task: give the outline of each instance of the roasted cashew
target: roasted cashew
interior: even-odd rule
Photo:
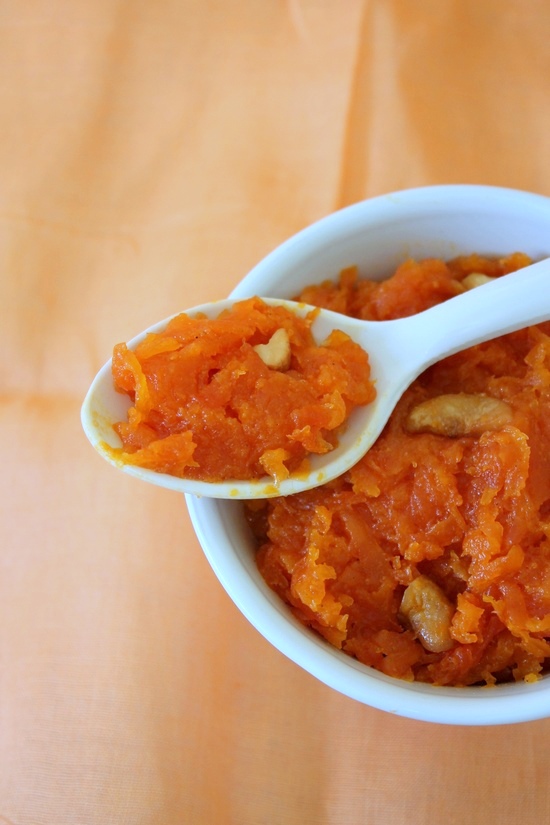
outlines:
[[[483,273],[473,272],[464,277],[461,283],[465,289],[469,290],[490,282],[494,280],[494,278]]]
[[[499,429],[512,420],[512,410],[506,402],[489,396],[478,394],[459,393],[440,395],[420,403],[410,411],[405,422],[405,429],[411,433],[421,433],[426,432],[451,437],[457,437],[469,435],[478,436],[485,432]]]
[[[451,621],[455,611],[453,606],[439,586],[426,576],[420,575],[409,584],[403,595],[400,608],[400,617],[413,631],[425,649],[435,653],[443,652],[453,647],[453,641],[450,634]]]
[[[265,364],[270,368],[275,370],[284,371],[289,368],[291,360],[291,350],[289,337],[286,329],[281,328],[275,331],[267,343],[254,346],[254,349]]]

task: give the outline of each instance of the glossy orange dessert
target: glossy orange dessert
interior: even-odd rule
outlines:
[[[311,326],[315,312],[302,319],[284,307],[271,307],[257,297],[239,302],[213,319],[182,314],[172,319],[163,332],[149,335],[132,351],[123,343],[114,348],[112,370],[115,387],[133,400],[127,419],[114,425],[122,441],[122,449],[111,452],[122,462],[182,477],[211,481],[254,479],[269,475],[276,482],[303,468],[308,455],[326,453],[336,445],[339,430],[354,407],[371,402],[375,396],[367,354],[343,332],[335,330],[319,346],[312,337]]]
[[[368,454],[343,476],[321,488],[288,497],[246,503],[247,516],[257,540],[257,562],[264,579],[302,621],[339,649],[388,675],[402,679],[456,686],[537,680],[550,664],[550,327],[547,323],[502,337],[443,360],[423,373],[403,396],[384,431]],[[337,285],[327,283],[304,290],[299,299],[365,319],[390,319],[412,314],[531,262],[520,253],[497,260],[474,255],[450,261],[406,261],[389,280],[379,283],[358,280],[353,269],[343,272]]]

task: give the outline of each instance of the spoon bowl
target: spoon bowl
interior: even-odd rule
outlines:
[[[82,407],[82,421],[85,432],[92,444],[104,457],[130,474],[145,481],[184,493],[221,499],[250,499],[289,495],[319,486],[346,472],[370,449],[383,429],[400,397],[416,377],[433,363],[472,345],[550,319],[550,302],[543,297],[550,294],[550,259],[546,259],[462,294],[419,314],[398,320],[377,322],[357,320],[328,310],[317,310],[311,331],[318,342],[324,340],[334,328],[344,331],[368,352],[376,394],[374,402],[354,410],[339,436],[338,445],[331,452],[310,457],[310,471],[296,473],[276,485],[270,477],[241,481],[206,482],[177,477],[130,465],[117,460],[110,449],[121,445],[112,426],[125,417],[131,402],[115,390],[111,375],[111,361],[103,367],[92,384]],[[211,319],[235,303],[235,298],[199,306],[186,312],[192,316],[201,312]],[[263,298],[265,303],[282,306],[303,317],[314,308],[307,305],[279,299]],[[169,319],[143,332],[128,344],[131,350],[149,333],[163,330]]]

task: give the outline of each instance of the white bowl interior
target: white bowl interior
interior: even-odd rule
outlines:
[[[343,267],[358,265],[361,276],[376,279],[386,278],[406,257],[450,257],[471,252],[501,255],[523,250],[535,259],[550,256],[550,199],[528,193],[491,187],[469,186],[439,186],[394,193],[354,205],[322,220],[290,239],[260,262],[233,291],[232,296],[242,298],[255,295],[290,298],[308,284],[336,278]],[[187,505],[199,540],[215,573],[235,604],[262,635],[288,657],[329,686],[350,697],[377,708],[411,718],[448,724],[483,725],[528,721],[550,715],[550,674],[534,684],[512,684],[495,687],[445,688],[391,679],[338,651],[302,625],[267,586],[256,568],[253,542],[239,502],[210,500],[187,496]]]

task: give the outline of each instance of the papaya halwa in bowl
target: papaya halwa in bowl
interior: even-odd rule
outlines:
[[[374,448],[348,474],[316,490],[284,498],[244,503],[187,497],[187,502],[196,533],[218,578],[242,613],[275,647],[327,685],[367,705],[412,718],[450,724],[504,724],[550,716],[550,324],[543,324],[468,350],[429,368],[407,391]],[[377,321],[412,314],[522,266],[550,255],[550,199],[534,194],[492,187],[456,185],[421,188],[377,197],[339,211],[300,232],[269,255],[234,289],[233,297],[243,298],[259,294],[302,300]],[[550,301],[550,285],[540,301]]]

